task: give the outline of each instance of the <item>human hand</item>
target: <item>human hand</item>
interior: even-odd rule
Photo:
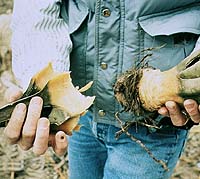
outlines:
[[[158,111],[161,114],[165,116],[169,116],[171,118],[173,125],[178,126],[183,126],[187,125],[188,121],[192,121],[196,124],[200,123],[200,105],[198,105],[196,101],[191,99],[188,99],[184,101],[183,105],[186,111],[187,112],[183,112],[178,105],[178,104],[172,101],[168,101],[165,103],[165,107],[160,108]],[[198,56],[194,59],[196,59],[196,63],[190,65],[191,61],[195,61],[191,59],[193,58],[189,58],[189,60],[185,60],[176,67],[180,70],[180,69],[184,70],[180,72],[180,76],[183,80],[186,86],[184,89],[190,94],[200,90],[197,82],[193,81],[195,80],[195,77],[197,81],[199,77],[199,59],[198,61],[199,56]],[[200,49],[198,48],[197,48],[192,52],[194,52]],[[192,87],[191,89],[188,87]]]
[[[190,99],[186,99],[183,104],[186,111],[186,112],[183,112],[178,105],[178,104],[173,101],[168,101],[165,103],[165,107],[161,107],[158,111],[159,114],[170,117],[173,124],[173,125],[178,126],[184,126],[189,122],[187,121],[191,120],[196,124],[200,123],[200,107],[195,100]],[[186,113],[187,112],[187,116]]]
[[[62,131],[60,131],[55,134],[49,134],[50,128],[50,123],[48,119],[43,117],[40,117],[42,108],[43,102],[42,98],[38,97],[33,97],[30,102],[28,107],[22,103],[17,104],[5,129],[4,133],[8,140],[12,144],[18,144],[23,150],[27,150],[33,147],[33,152],[37,155],[41,155],[45,153],[48,148],[48,146],[52,146],[53,149],[57,155],[62,155],[65,153],[67,146],[66,134]],[[9,102],[13,101],[21,97],[22,93],[19,88],[13,88],[8,90],[6,96]]]

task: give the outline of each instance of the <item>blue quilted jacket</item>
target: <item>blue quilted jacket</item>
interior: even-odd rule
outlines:
[[[70,36],[73,44],[73,49],[70,56],[73,82],[76,85],[82,86],[90,81],[94,81],[93,87],[87,93],[87,95],[96,95],[96,100],[91,110],[94,116],[94,120],[98,122],[110,124],[118,126],[118,123],[115,118],[115,113],[121,110],[121,107],[114,97],[113,86],[118,76],[123,72],[140,62],[145,53],[145,49],[162,46],[164,47],[153,51],[153,55],[149,60],[149,64],[154,67],[158,68],[162,70],[166,70],[174,66],[191,53],[194,48],[200,33],[200,0],[163,0],[161,1],[155,0],[71,0],[66,0],[62,10],[61,15],[68,24]],[[127,121],[134,120],[134,116],[124,112],[121,116],[122,121]]]

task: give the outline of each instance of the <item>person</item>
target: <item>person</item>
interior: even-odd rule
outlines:
[[[69,179],[131,179],[135,178],[146,179],[166,179],[170,177],[184,147],[187,136],[189,130],[183,128],[187,122],[185,115],[181,112],[180,107],[173,101],[167,101],[165,105],[158,110],[160,122],[164,122],[161,129],[151,132],[148,127],[135,124],[129,129],[129,133],[146,145],[157,159],[164,161],[167,165],[169,170],[165,170],[161,165],[153,160],[143,148],[123,133],[117,141],[114,134],[121,129],[114,113],[123,110],[114,97],[113,85],[120,74],[140,62],[147,49],[163,46],[153,51],[153,55],[149,59],[149,65],[164,70],[173,67],[192,52],[199,48],[200,23],[199,19],[200,11],[200,0],[182,1],[175,0],[159,1],[135,0],[131,1],[87,0],[48,0],[44,1],[38,0],[15,0],[12,25],[13,35],[12,45],[13,49],[13,70],[22,87],[26,86],[32,74],[47,62],[52,59],[54,67],[59,71],[70,70],[74,85],[82,86],[90,81],[94,81],[92,88],[85,94],[96,96],[95,102],[87,114],[80,118],[81,130],[66,138],[65,134],[60,130],[55,136],[49,133],[49,120],[40,116],[43,100],[39,97],[33,97],[28,107],[23,103],[17,105],[5,130],[5,135],[11,143],[17,143],[25,150],[32,148],[37,155],[44,154],[50,144],[58,155],[63,155],[68,145],[69,165]],[[200,108],[196,101],[191,99],[184,100],[184,106],[191,120],[196,123],[200,123]],[[122,122],[134,121],[134,115],[124,112],[119,115]],[[10,92],[10,100],[17,99],[21,93],[17,90]]]

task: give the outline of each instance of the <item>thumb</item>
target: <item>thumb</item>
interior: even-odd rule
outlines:
[[[7,102],[12,102],[20,98],[23,94],[22,89],[17,86],[13,86],[9,88],[8,88],[5,93],[4,97]]]

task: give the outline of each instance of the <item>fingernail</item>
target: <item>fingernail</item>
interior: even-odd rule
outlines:
[[[26,110],[26,105],[22,103],[20,103],[16,105],[17,110],[19,110],[23,112]]]
[[[166,102],[166,107],[171,110],[173,110],[175,107],[174,103],[170,101]]]
[[[50,123],[49,123],[48,119],[42,119],[42,117],[39,121],[39,127],[41,128],[45,128],[49,127]]]
[[[32,98],[32,103],[36,105],[40,105],[42,103],[42,99],[39,97],[36,97]]]
[[[194,108],[194,104],[192,103],[190,104],[185,104],[185,108],[186,106],[189,110],[190,109]]]
[[[158,113],[164,113],[166,111],[164,109],[160,109],[159,108]]]

